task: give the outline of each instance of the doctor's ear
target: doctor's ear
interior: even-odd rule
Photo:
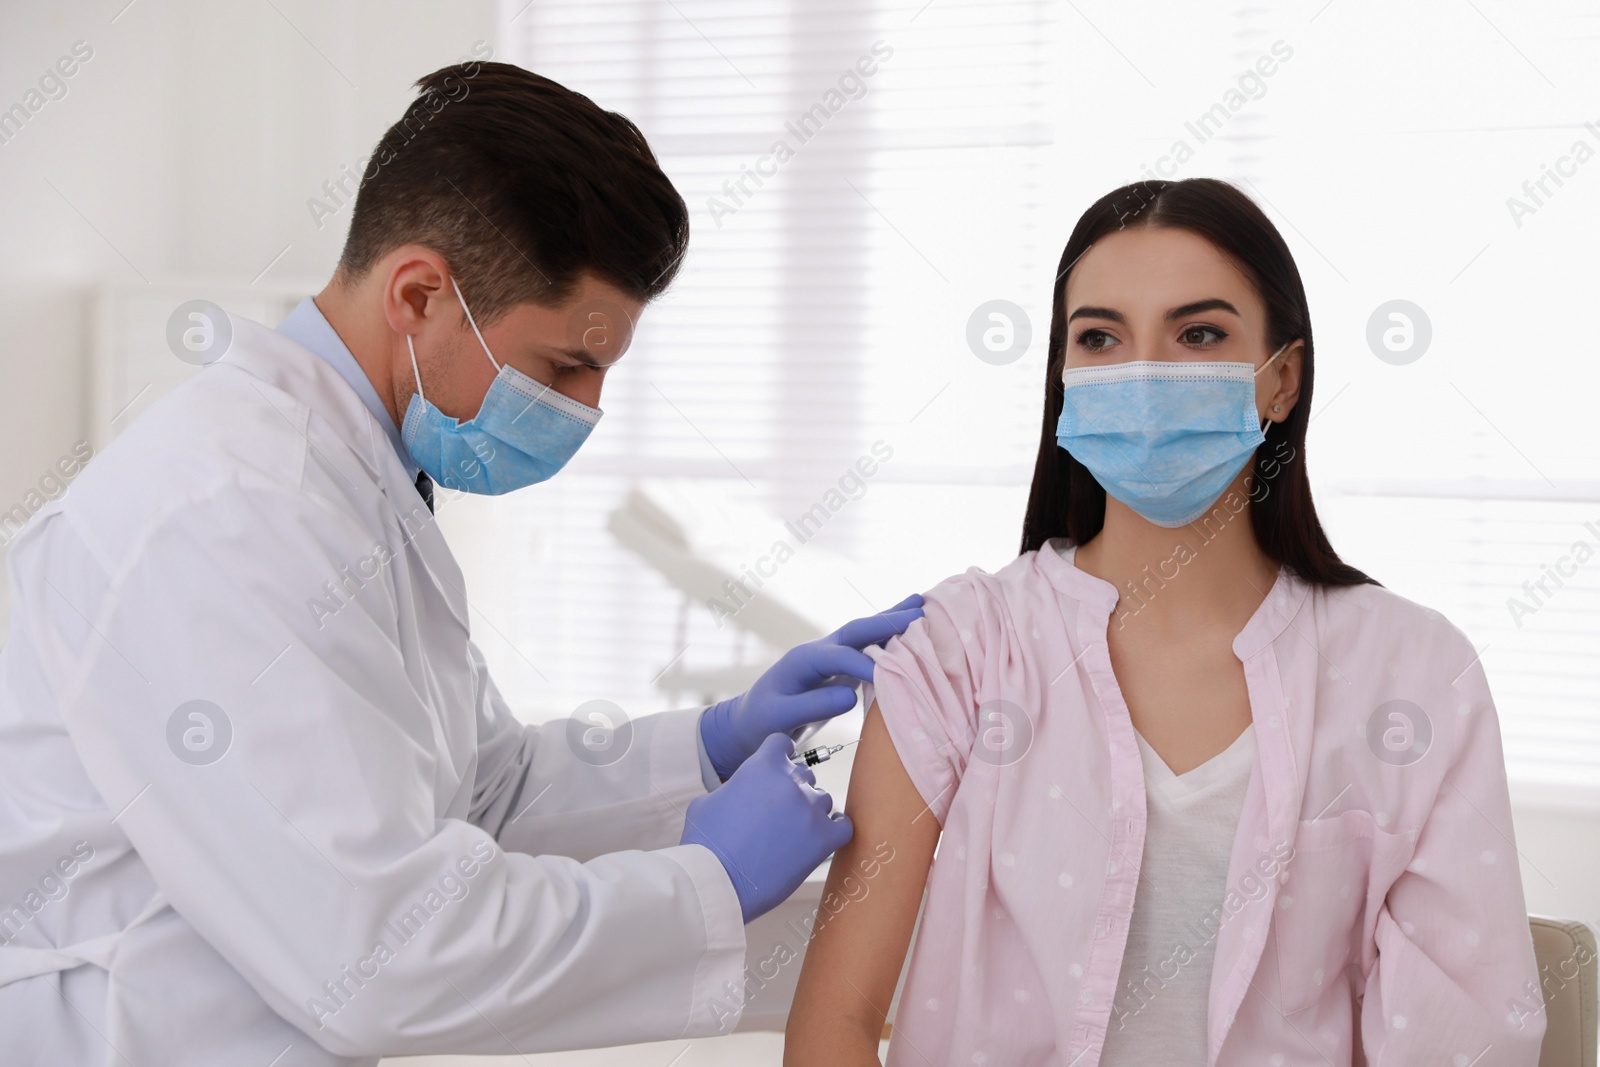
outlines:
[[[391,328],[397,333],[416,334],[433,321],[442,319],[454,325],[461,315],[450,282],[450,272],[447,263],[437,252],[420,245],[407,245],[394,250],[380,261],[373,273],[384,279],[382,297],[384,313]]]

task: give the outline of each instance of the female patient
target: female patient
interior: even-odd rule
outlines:
[[[1334,553],[1313,508],[1304,447],[1314,382],[1312,331],[1302,280],[1281,235],[1245,195],[1218,180],[1142,181],[1101,198],[1082,216],[1063,253],[1054,288],[1041,443],[1018,558],[992,575],[974,567],[925,593],[925,616],[881,651],[847,800],[855,837],[833,860],[827,891],[850,902],[817,925],[789,1023],[786,1064],[872,1065],[926,888],[926,902],[894,1020],[889,1065],[1162,1065],[1535,1064],[1544,1023],[1514,841],[1496,712],[1476,649],[1444,616],[1390,592]],[[846,895],[843,880],[871,857],[871,880]]]

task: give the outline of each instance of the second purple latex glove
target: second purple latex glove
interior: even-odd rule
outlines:
[[[719,777],[725,781],[772,733],[784,733],[794,740],[806,725],[848,712],[856,703],[855,681],[872,681],[873,661],[861,649],[886,642],[923,615],[921,594],[914,594],[884,612],[852,620],[827,636],[790,649],[745,693],[708,708],[699,721],[706,752]]]

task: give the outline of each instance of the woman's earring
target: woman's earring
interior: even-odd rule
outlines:
[[[1281,409],[1280,405],[1273,405],[1272,409],[1275,413],[1280,411]]]

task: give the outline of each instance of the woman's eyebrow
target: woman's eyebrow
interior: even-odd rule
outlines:
[[[1167,322],[1188,316],[1211,310],[1223,310],[1242,318],[1235,307],[1227,301],[1219,298],[1209,298],[1177,307],[1168,311],[1164,317]]]
[[[1218,298],[1209,298],[1173,308],[1165,314],[1164,319],[1169,322],[1191,315],[1210,310],[1223,310],[1242,318],[1236,308],[1228,301]],[[1102,318],[1126,325],[1126,317],[1120,312],[1114,309],[1105,307],[1083,306],[1071,312],[1068,318],[1069,322],[1081,317],[1091,317]]]

